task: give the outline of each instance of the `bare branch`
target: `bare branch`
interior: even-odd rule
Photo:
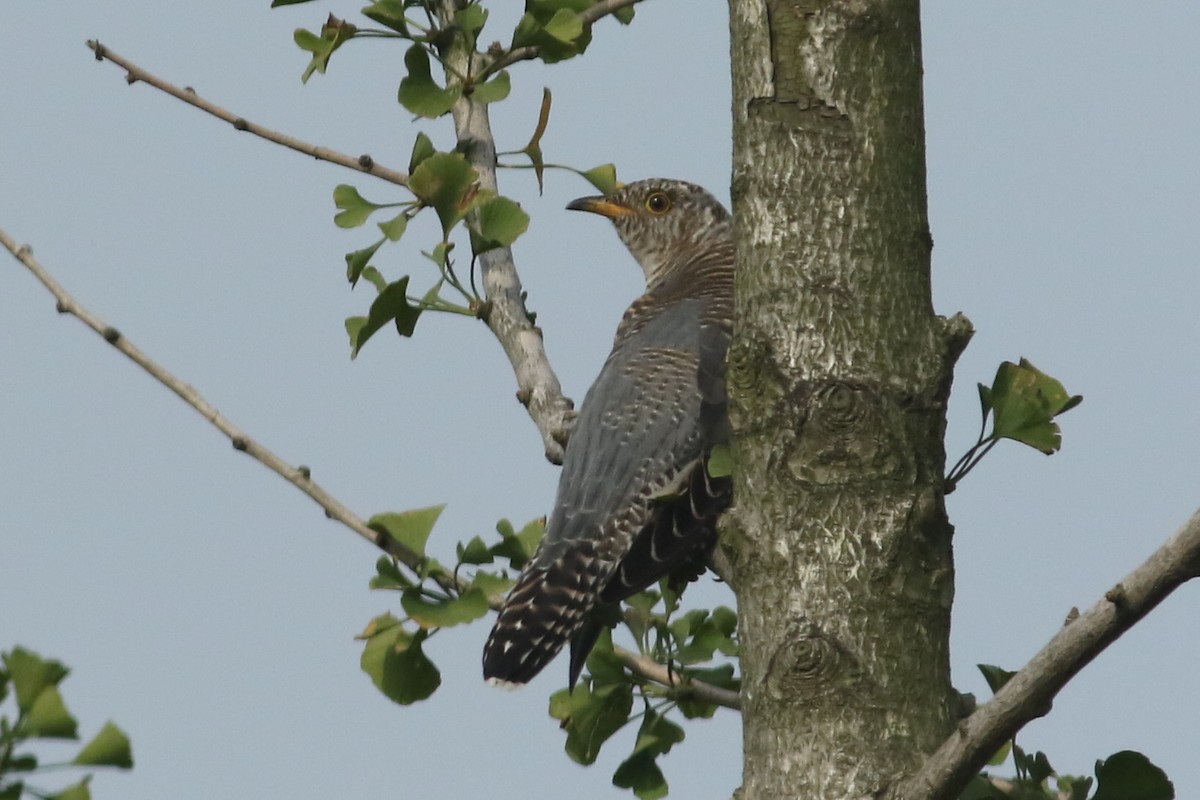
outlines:
[[[143,82],[229,123],[237,130],[250,132],[255,135],[317,159],[340,165],[405,187],[409,178],[406,174],[377,164],[370,155],[352,156],[304,141],[249,121],[201,97],[190,87],[180,88],[135,65],[95,40],[89,40],[86,45],[94,51],[97,60],[107,60],[126,70],[128,83]]]
[[[1200,574],[1200,510],[1184,526],[1141,565],[1108,592],[1098,603],[1081,615],[1068,617],[1065,627],[988,702],[977,709],[924,764],[916,774],[903,782],[888,796],[893,800],[948,800],[957,796],[988,759],[1029,721],[1047,713],[1056,694],[1078,672],[1182,584]]]
[[[623,9],[639,3],[643,0],[601,0],[578,15],[585,26],[590,26],[602,18]],[[537,58],[540,53],[540,48],[536,46],[526,46],[511,50],[503,56],[487,66],[481,75],[481,79],[498,71],[521,61]]]
[[[326,516],[343,524],[380,549],[416,570],[422,559],[418,554],[387,536],[370,528],[367,524],[312,480],[307,469],[293,466],[256,441],[227,419],[197,391],[145,354],[115,328],[100,319],[78,303],[37,261],[28,246],[20,246],[0,229],[0,243],[38,279],[55,297],[58,311],[76,317],[158,381],[176,394],[229,438],[235,449],[257,460],[305,493],[325,510]]]
[[[562,463],[563,450],[574,416],[573,403],[562,394],[561,386],[546,355],[540,330],[531,323],[525,304],[521,283],[509,247],[498,247],[482,253],[479,259],[485,294],[490,307],[484,319],[502,346],[511,363],[518,382],[517,398],[525,407],[541,433],[546,457],[554,464]],[[486,105],[464,96],[455,101],[452,111],[459,148],[477,172],[480,186],[485,189],[496,191],[496,151]],[[486,58],[457,44],[445,56],[447,68],[463,75],[469,74]],[[451,20],[456,9],[453,0],[443,0],[441,11],[445,20]]]

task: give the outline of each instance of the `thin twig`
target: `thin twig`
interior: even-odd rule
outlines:
[[[888,796],[889,800],[948,800],[956,797],[996,751],[1028,722],[1047,713],[1056,694],[1078,672],[1182,584],[1200,574],[1200,510],[1185,525],[1142,564],[1108,592],[1090,610],[1075,618],[1070,618],[1064,628],[987,702],[970,715],[913,776],[898,785]]]
[[[377,164],[370,155],[351,156],[319,145],[314,145],[247,120],[201,97],[190,87],[180,88],[139,67],[95,40],[88,40],[86,44],[95,54],[97,60],[108,60],[127,71],[127,83],[143,82],[229,123],[237,130],[249,132],[255,135],[317,159],[340,165],[406,187],[409,179],[406,174]]]
[[[688,690],[695,698],[734,710],[741,710],[740,697],[738,692],[689,678],[673,671],[651,658],[614,646],[613,651],[631,672],[661,685]]]
[[[293,466],[259,443],[223,416],[196,390],[145,354],[115,328],[93,314],[74,299],[37,261],[28,246],[19,245],[0,228],[0,243],[45,286],[56,299],[58,311],[76,317],[158,381],[172,391],[223,433],[232,443],[235,449],[252,457],[302,491],[324,509],[327,517],[343,524],[377,547],[415,571],[421,567],[423,560],[420,555],[384,534],[373,529],[312,479],[307,468]],[[682,679],[648,658],[615,646],[614,651],[631,672],[650,681],[671,687],[685,686],[697,697],[733,709],[739,708],[737,693],[695,680]],[[447,591],[462,591],[470,583],[447,572],[431,576]],[[491,608],[498,609],[501,600],[490,601]]]
[[[537,58],[540,53],[540,47],[531,45],[517,48],[509,51],[488,66],[477,79],[481,81],[498,71],[521,61]],[[639,3],[643,0],[604,0],[579,13],[580,18],[585,27],[593,24],[602,18],[623,9]]]
[[[361,519],[311,479],[308,469],[293,466],[256,441],[227,419],[197,391],[144,353],[116,329],[99,318],[77,302],[37,261],[28,246],[20,246],[0,229],[0,243],[42,283],[56,299],[58,312],[76,317],[158,381],[172,391],[228,437],[236,450],[243,452],[261,463],[301,490],[322,507],[329,518],[340,522],[380,549],[416,570],[421,564],[422,558],[406,546],[371,528]]]

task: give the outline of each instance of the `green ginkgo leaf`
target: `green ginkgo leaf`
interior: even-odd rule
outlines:
[[[422,44],[414,44],[405,54],[406,75],[401,81],[398,91],[398,100],[408,111],[418,116],[429,118],[436,118],[446,114],[461,95],[461,87],[453,86],[443,88],[436,83],[431,75],[429,53]]]
[[[1019,363],[1005,362],[1000,365],[991,388],[980,391],[981,403],[985,409],[990,406],[993,416],[993,435],[997,438],[1007,438],[1024,443],[1047,454],[1057,451],[1061,446],[1061,432],[1054,418],[1078,405],[1082,400],[1082,396],[1069,394],[1059,381],[1040,371],[1024,358]]]
[[[456,597],[443,602],[437,602],[425,599],[417,590],[406,591],[401,598],[402,607],[412,620],[423,628],[434,628],[449,627],[470,622],[485,615],[488,610],[487,598],[484,592],[478,589],[471,589]]]
[[[552,695],[550,702],[550,715],[561,722],[567,733],[566,752],[576,762],[585,765],[594,763],[604,743],[627,722],[632,705],[632,686],[628,683],[621,684],[615,683],[596,688],[585,685],[576,686],[573,691],[564,689]]]
[[[132,750],[128,736],[109,720],[103,727],[84,747],[73,760],[73,764],[92,766],[111,766],[126,769],[133,768]]]
[[[368,265],[370,260],[386,239],[381,239],[367,248],[345,254],[345,259],[347,266],[347,278],[352,286],[356,286],[357,282]]]
[[[384,695],[398,704],[407,705],[428,698],[440,685],[440,674],[437,668],[425,655],[421,646],[428,634],[422,628],[411,634],[390,614],[372,621],[363,635],[367,640],[359,665]]]
[[[24,717],[18,729],[22,735],[31,737],[73,739],[78,738],[77,729],[77,722],[67,709],[61,695],[56,686],[48,686],[41,691]]]
[[[407,293],[408,275],[389,285],[376,297],[371,306],[367,317],[352,317],[346,320],[346,329],[351,341],[352,350],[351,357],[355,359],[367,341],[386,324],[393,322],[401,336],[411,336],[422,310],[408,300]]]
[[[478,209],[478,232],[481,246],[476,247],[476,253],[498,246],[509,246],[528,229],[530,221],[529,215],[514,201],[504,196],[495,196],[482,203]]]
[[[406,17],[406,5],[405,0],[374,0],[371,5],[361,10],[363,15],[374,21],[399,33],[406,38],[411,38]]]
[[[409,180],[409,188],[424,204],[433,208],[437,214],[442,225],[443,233],[448,236],[450,230],[473,206],[476,201],[481,199],[477,186],[477,173],[460,153],[436,153],[425,158],[411,174]]]
[[[374,211],[382,207],[363,198],[353,186],[346,184],[341,184],[335,187],[333,195],[336,208],[342,210],[333,218],[336,225],[343,228],[352,228],[361,226]]]
[[[294,41],[302,49],[313,54],[302,76],[302,81],[306,83],[314,72],[325,73],[331,55],[344,43],[357,35],[357,28],[352,24],[339,19],[331,14],[322,28],[320,36],[304,29],[297,29],[294,34]]]
[[[2,658],[5,671],[15,690],[18,709],[22,713],[28,713],[39,696],[46,688],[55,686],[65,678],[70,671],[62,663],[51,659],[45,659],[36,653],[21,647],[14,647],[12,651],[4,653]]]
[[[621,186],[616,176],[616,167],[612,164],[604,164],[585,171],[580,174],[606,196],[616,191]]]
[[[1175,800],[1175,791],[1173,785],[1164,772],[1141,753],[1133,751],[1122,751],[1096,763],[1097,791],[1091,800]]]
[[[371,529],[384,533],[419,556],[424,556],[426,543],[438,519],[445,508],[445,504],[394,513],[383,513],[372,516],[367,524]]]
[[[476,102],[487,104],[501,101],[507,97],[511,90],[511,81],[507,71],[500,71],[494,78],[482,84],[475,86],[471,96]]]

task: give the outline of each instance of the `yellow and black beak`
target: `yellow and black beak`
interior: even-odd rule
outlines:
[[[566,207],[567,209],[591,212],[613,219],[634,214],[633,210],[626,206],[602,196],[588,196],[571,201]]]

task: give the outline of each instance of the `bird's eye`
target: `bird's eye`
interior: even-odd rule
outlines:
[[[664,192],[658,191],[649,195],[645,203],[647,210],[656,215],[661,215],[670,210],[672,203],[670,197]]]

